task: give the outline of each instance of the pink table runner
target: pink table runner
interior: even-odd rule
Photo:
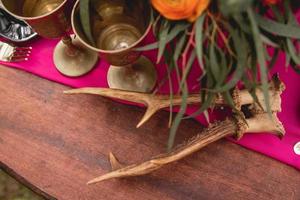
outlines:
[[[287,133],[283,140],[280,140],[275,136],[268,134],[246,134],[245,136],[238,144],[276,159],[300,169],[300,156],[294,153],[293,148],[296,143],[300,141],[300,93],[299,95],[300,76],[295,73],[291,68],[285,68],[285,58],[282,53],[273,71],[274,72],[279,72],[281,78],[287,86],[287,88],[283,95],[283,112],[278,115],[285,127]],[[33,47],[32,55],[28,61],[17,63],[1,63],[5,65],[24,70],[44,78],[60,83],[71,86],[76,88],[81,87],[108,87],[106,79],[107,71],[109,66],[105,61],[100,60],[94,70],[84,76],[77,78],[69,78],[62,75],[57,71],[52,60],[53,50],[58,41],[59,40],[49,40],[39,38],[29,44]],[[192,86],[196,84],[196,77],[200,72],[197,67],[194,67],[189,80],[192,81],[188,84]],[[158,76],[160,80],[166,75],[166,66],[160,63],[157,67]],[[155,64],[156,54],[155,50],[149,52],[145,52],[144,55],[151,59]],[[160,89],[160,92],[169,92],[168,86],[167,84]],[[187,114],[191,114],[196,108],[190,107],[187,112]],[[196,119],[203,123],[203,118],[200,117]],[[150,36],[147,40],[153,40]]]

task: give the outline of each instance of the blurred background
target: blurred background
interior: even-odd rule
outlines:
[[[0,200],[41,200],[45,199],[41,197],[36,194],[18,182],[7,174],[2,170],[0,168]]]

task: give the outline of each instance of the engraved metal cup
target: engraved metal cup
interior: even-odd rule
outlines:
[[[90,49],[98,53],[100,57],[104,59],[111,65],[108,72],[107,78],[110,88],[140,92],[151,92],[156,84],[157,77],[155,68],[149,59],[141,55],[141,51],[135,51],[135,48],[142,45],[144,40],[151,28],[150,14],[151,16],[151,8],[147,0],[91,0],[91,27],[95,45],[91,44],[86,37],[81,27],[79,11],[79,1],[77,1],[73,9],[71,20],[74,33],[75,33],[80,41]]]
[[[74,77],[80,76],[87,73],[93,68],[98,59],[97,53],[85,48],[79,41],[73,40],[68,33],[71,29],[70,20],[71,11],[70,6],[74,5],[74,0],[0,0],[5,10],[15,17],[26,21],[40,36],[47,38],[62,38],[62,41],[58,43],[54,51],[53,60],[54,58],[54,63],[59,72],[67,76]]]

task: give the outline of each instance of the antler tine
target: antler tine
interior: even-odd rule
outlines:
[[[123,166],[111,151],[109,154],[109,159],[112,169],[112,170],[116,170],[122,168]]]
[[[104,97],[113,98],[117,99],[122,100],[130,101],[135,103],[139,103],[147,106],[149,101],[150,96],[149,94],[133,92],[126,91],[114,89],[106,88],[95,88],[89,87],[87,88],[74,89],[72,90],[64,91],[64,94],[90,94],[99,95]]]
[[[150,119],[155,113],[164,108],[166,108],[170,106],[171,105],[171,101],[169,97],[169,95],[156,95],[149,98],[147,106],[147,109],[144,115],[138,124],[137,127],[138,128],[140,127]],[[200,98],[198,94],[191,94],[187,99],[187,103],[190,105],[199,103]],[[174,96],[172,101],[172,105],[175,106],[181,105],[182,99],[183,98],[179,95],[175,95],[177,96]]]
[[[144,124],[157,112],[162,108],[151,105],[153,104],[148,104],[148,106],[145,113],[140,121],[137,125],[136,128],[139,128]]]

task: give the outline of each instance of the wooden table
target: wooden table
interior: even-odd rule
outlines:
[[[108,153],[112,151],[119,157],[121,161],[128,164],[148,158],[165,150],[168,133],[167,125],[168,113],[160,112],[143,127],[139,129],[134,128],[142,115],[144,110],[140,108],[120,104],[107,99],[88,95],[68,96],[62,93],[67,87],[39,78],[21,71],[0,66],[0,163],[2,168],[35,191],[50,199],[73,200],[88,200],[155,199],[176,199],[180,200],[193,199],[256,199],[300,200],[300,173],[293,168],[224,140],[210,145],[201,151],[179,162],[168,166],[150,175],[120,180],[111,180],[91,186],[86,185],[87,181],[110,170],[110,165],[107,158]],[[200,130],[200,125],[191,120],[183,123],[178,134],[178,142],[195,134]]]

